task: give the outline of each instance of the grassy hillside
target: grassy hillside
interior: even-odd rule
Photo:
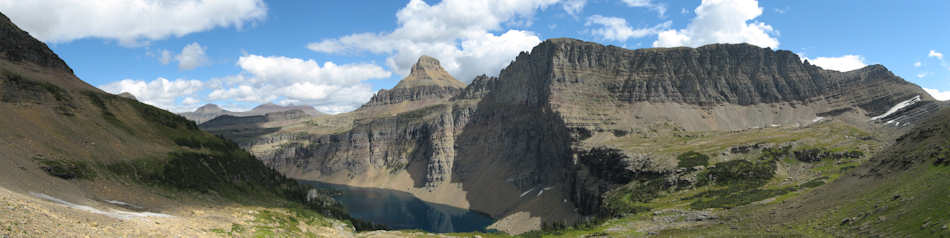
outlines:
[[[56,85],[56,78],[66,75],[26,64],[2,64],[0,79],[0,107],[6,114],[0,122],[0,139],[4,142],[0,149],[5,152],[1,186],[23,192],[40,192],[58,197],[99,200],[116,200],[133,202],[147,210],[160,211],[184,206],[222,204],[290,209],[294,217],[312,217],[316,219],[350,219],[342,207],[324,194],[312,194],[308,197],[309,186],[301,185],[271,169],[232,142],[199,130],[195,123],[177,115],[137,101],[102,92],[93,88]],[[372,225],[356,221],[356,227],[365,228]],[[245,230],[253,233],[260,229],[253,227]],[[266,231],[269,226],[258,226]]]

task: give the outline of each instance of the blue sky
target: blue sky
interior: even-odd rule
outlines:
[[[643,0],[503,0],[381,1],[157,0],[36,1],[0,0],[0,10],[26,31],[45,42],[69,64],[80,78],[111,93],[130,91],[142,101],[176,112],[190,111],[206,103],[215,103],[232,110],[245,110],[265,102],[314,105],[320,111],[336,113],[352,110],[368,100],[376,90],[390,88],[408,73],[408,68],[421,53],[439,58],[446,69],[464,83],[481,74],[494,75],[521,51],[526,51],[546,38],[570,37],[628,48],[695,46],[720,42],[748,42],[756,45],[793,51],[826,69],[849,70],[872,64],[883,64],[898,75],[925,88],[939,99],[950,99],[950,66],[942,53],[950,53],[949,1],[773,1],[735,0],[677,1]]]

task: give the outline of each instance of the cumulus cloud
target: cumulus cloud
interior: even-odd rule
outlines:
[[[863,56],[857,55],[844,55],[839,57],[818,57],[813,59],[805,57],[803,57],[803,60],[808,60],[812,64],[820,67],[826,69],[839,71],[844,72],[862,68],[866,66],[865,60]]]
[[[262,103],[280,100],[284,103],[306,104],[315,106],[320,111],[330,113],[337,113],[353,110],[369,100],[373,93],[371,86],[365,83],[366,80],[391,77],[391,73],[376,65],[370,64],[352,64],[338,65],[331,62],[326,62],[321,65],[315,61],[279,56],[270,56],[248,55],[240,58],[237,64],[243,71],[241,75],[212,80],[211,84],[216,88],[207,96],[211,100],[232,100],[244,102]]]
[[[179,37],[192,33],[204,31],[218,27],[232,27],[241,28],[244,24],[264,19],[268,10],[263,0],[183,0],[167,1],[145,0],[105,0],[87,1],[67,0],[15,1],[0,1],[0,10],[19,26],[35,37],[46,42],[66,42],[78,39],[94,37],[117,40],[124,46],[135,46],[144,44],[151,40],[158,40],[173,36]]]
[[[469,81],[479,74],[496,74],[520,52],[528,50],[542,41],[535,32],[512,29],[502,32],[504,25],[526,25],[530,23],[535,12],[555,4],[558,0],[536,0],[514,1],[490,0],[447,0],[431,5],[421,0],[413,0],[396,13],[398,27],[391,32],[371,33],[357,33],[337,38],[325,39],[309,44],[308,48],[314,51],[326,53],[365,52],[388,55],[386,65],[400,75],[407,75],[410,67],[421,54],[430,55],[440,60],[443,67],[461,81]]]
[[[622,0],[627,6],[632,7],[643,7],[648,8],[657,12],[661,17],[665,15],[666,10],[667,10],[665,5],[664,4],[656,3],[650,0]]]
[[[713,43],[748,43],[762,47],[778,48],[779,40],[774,35],[778,33],[770,25],[754,20],[764,12],[756,0],[703,0],[701,4],[693,11],[696,15],[684,29],[674,29],[658,32],[658,38],[652,45],[656,47],[697,46]]]
[[[591,30],[591,33],[604,39],[613,41],[622,42],[626,41],[631,38],[639,38],[656,33],[671,26],[672,21],[667,21],[651,28],[644,28],[634,29],[628,25],[625,19],[617,17],[606,17],[599,15],[590,16],[584,26],[598,25],[602,27]]]
[[[193,110],[197,105],[197,100],[193,98],[188,97],[203,89],[204,85],[202,81],[181,79],[170,80],[160,77],[151,81],[127,79],[99,86],[102,90],[115,94],[126,92],[130,93],[135,96],[138,100],[151,105],[175,112],[180,112]],[[187,97],[184,99],[180,98]]]
[[[196,42],[195,42],[185,46],[180,53],[174,57],[179,63],[178,68],[184,70],[190,70],[204,65],[208,63],[207,57],[205,53],[206,47],[202,46]]]
[[[941,101],[945,101],[950,100],[950,91],[942,91],[937,89],[923,88],[926,92],[936,99]]]
[[[943,54],[934,50],[930,50],[928,54],[928,57],[933,57],[939,59],[939,60],[943,60]]]
[[[918,67],[918,68],[922,66],[922,62],[918,61],[913,64],[914,67]]]
[[[918,78],[922,78],[926,77],[929,73],[925,72],[921,73],[919,73],[915,76]]]

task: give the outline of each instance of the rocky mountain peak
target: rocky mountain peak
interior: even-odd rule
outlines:
[[[195,112],[202,113],[212,113],[225,111],[217,105],[215,104],[207,104],[205,105],[200,107],[195,110]]]
[[[459,88],[464,88],[465,84],[457,80],[441,67],[440,63],[437,59],[423,54],[411,68],[410,74],[398,83],[395,88],[409,88],[423,86],[441,86]]]
[[[46,44],[35,39],[27,32],[18,27],[8,18],[4,14],[0,13],[0,39],[4,39],[0,43],[0,58],[14,62],[27,62],[46,67],[63,70],[72,73],[71,68],[51,50],[47,46]]]

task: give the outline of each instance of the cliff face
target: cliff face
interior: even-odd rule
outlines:
[[[878,64],[849,72],[830,71],[802,62],[794,53],[760,48],[749,45],[712,45],[701,47],[630,50],[569,39],[553,39],[541,43],[529,53],[524,52],[496,77],[479,76],[464,88],[412,81],[430,76],[431,67],[418,67],[432,62],[421,59],[411,74],[392,90],[383,90],[358,111],[336,117],[353,118],[352,125],[343,131],[322,134],[277,128],[262,141],[244,144],[268,164],[293,177],[360,186],[387,188],[411,192],[424,200],[478,210],[500,218],[525,211],[542,222],[571,221],[579,214],[591,214],[599,205],[601,195],[614,185],[590,176],[590,169],[577,161],[577,152],[600,145],[602,138],[614,138],[661,122],[694,131],[739,130],[762,127],[806,125],[826,117],[868,127],[870,117],[885,114],[900,102],[919,96],[922,102],[887,117],[909,122],[926,115],[936,103],[920,88],[897,77]],[[667,169],[654,163],[644,163],[643,170]],[[311,132],[323,122],[312,121]],[[392,113],[371,114],[374,110]]]
[[[610,128],[615,126],[630,127],[637,115],[646,121],[671,120],[690,130],[735,130],[773,125],[805,124],[816,118],[815,114],[849,107],[862,116],[880,115],[897,103],[920,95],[924,101],[934,101],[922,89],[894,75],[881,65],[874,65],[850,72],[829,71],[800,61],[798,56],[788,51],[776,51],[744,44],[732,45],[724,44],[710,45],[697,48],[669,48],[630,50],[567,39],[555,39],[543,43],[534,49],[525,59],[534,58],[537,52],[545,52],[542,60],[550,59],[552,102],[570,124],[590,129],[607,128],[625,130],[632,128]],[[785,107],[785,110],[768,110],[772,115],[758,113],[763,105]]]

